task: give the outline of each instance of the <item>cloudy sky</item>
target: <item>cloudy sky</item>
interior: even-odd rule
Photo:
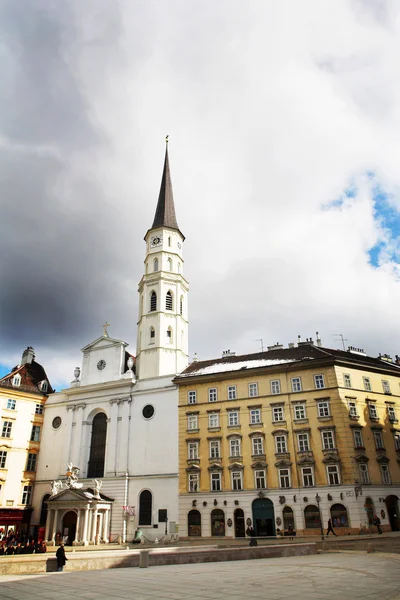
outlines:
[[[81,359],[80,348],[100,335],[105,319],[111,323],[109,335],[126,340],[134,351],[138,308],[137,285],[143,272],[144,234],[152,222],[160,184],[166,134],[170,134],[170,160],[178,222],[185,235],[185,274],[190,282],[190,354],[210,359],[228,347],[240,353],[258,351],[261,337],[265,345],[290,342],[320,333],[324,346],[341,348],[340,333],[351,344],[372,353],[400,353],[399,287],[400,133],[400,4],[395,0],[217,0],[2,0],[0,4],[0,59],[2,67],[0,91],[0,362],[4,371],[18,362],[22,349],[32,344],[56,388],[70,381]]]

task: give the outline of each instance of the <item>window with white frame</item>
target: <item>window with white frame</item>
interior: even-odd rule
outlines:
[[[272,414],[273,422],[280,422],[284,421],[284,407],[282,406],[274,406],[272,410]]]
[[[249,397],[257,397],[258,395],[258,384],[256,383],[249,383],[248,386],[248,391]]]
[[[238,438],[233,438],[232,440],[231,438],[229,442],[230,446],[230,456],[232,457],[236,457],[241,456],[241,440]]]
[[[300,403],[302,404],[295,404],[294,407],[294,419],[297,420],[303,420],[307,418],[306,411],[306,407],[305,403]]]
[[[355,448],[363,448],[364,446],[362,434],[362,431],[359,429],[354,429],[353,432],[354,444]]]
[[[383,392],[387,394],[390,394],[391,392],[389,382],[388,380],[382,380],[382,384]]]
[[[21,376],[18,374],[13,377],[12,385],[16,387],[19,387],[21,383]]]
[[[188,459],[190,460],[194,460],[198,459],[198,442],[189,442],[188,445]]]
[[[11,410],[15,410],[16,408],[16,400],[14,399],[8,399],[7,402],[7,409]]]
[[[251,409],[250,412],[250,424],[260,424],[261,422],[261,409]]]
[[[2,469],[6,468],[7,455],[7,451],[0,451],[0,469]]]
[[[276,453],[286,453],[287,451],[287,440],[286,435],[276,435],[275,438],[276,449]]]
[[[381,471],[382,481],[382,483],[386,485],[390,485],[391,483],[391,479],[388,465],[384,464],[383,463],[380,467]]]
[[[233,471],[231,475],[232,481],[232,490],[236,491],[237,490],[242,490],[243,488],[242,473],[241,471]]]
[[[219,413],[210,413],[208,418],[209,420],[209,428],[217,428],[220,426],[219,419]]]
[[[344,387],[345,386],[347,388],[351,388],[351,378],[350,374],[343,374]]]
[[[348,401],[349,411],[349,416],[352,417],[358,417],[357,408],[356,402],[354,400],[350,400]]]
[[[321,418],[326,417],[330,417],[330,402],[328,401],[321,401],[317,403],[318,413],[318,417]]]
[[[297,435],[298,441],[298,448],[300,452],[308,451],[310,450],[309,435],[306,431],[302,433],[298,433]]]
[[[367,391],[372,391],[372,389],[371,382],[369,377],[363,377],[364,389]]]
[[[188,415],[187,429],[190,430],[197,430],[198,428],[198,415]]]
[[[387,408],[389,421],[393,422],[397,420],[396,418],[396,414],[394,406],[388,405],[388,407]]]
[[[298,392],[302,391],[301,378],[299,377],[295,377],[291,379],[292,391],[293,392]]]
[[[217,400],[217,388],[210,388],[208,391],[208,401],[211,402],[216,402]]]
[[[373,432],[375,445],[376,449],[383,449],[384,447],[384,443],[382,433],[381,431],[375,431]]]
[[[23,488],[21,504],[24,505],[29,505],[31,504],[32,490],[32,486],[30,485],[24,485]]]
[[[172,311],[173,309],[173,299],[171,291],[167,291],[166,296],[166,310]]]
[[[290,477],[290,473],[289,469],[279,469],[279,482],[280,488],[290,488],[291,486]]]
[[[35,453],[28,453],[28,456],[26,470],[30,472],[35,472],[36,470],[37,454]]]
[[[3,421],[2,432],[2,437],[5,438],[9,438],[11,437],[12,427],[12,422],[10,421]]]
[[[278,379],[276,380],[272,380],[270,384],[271,388],[271,394],[280,394],[281,392],[280,380]]]
[[[300,470],[302,470],[302,474],[303,486],[306,487],[313,487],[314,485],[314,479],[313,468],[311,467],[304,467]]]
[[[30,441],[37,442],[41,441],[40,440],[40,426],[34,425],[33,424],[32,429]]]
[[[396,451],[400,451],[400,433],[395,433],[394,435],[394,439],[395,449]]]
[[[211,473],[211,491],[218,492],[216,491],[221,491],[221,473],[217,472],[218,473]]]
[[[338,465],[327,465],[327,476],[328,484],[331,485],[340,485],[340,478],[339,469]]]
[[[370,484],[370,479],[368,467],[367,463],[362,463],[359,465],[360,481],[363,484]]]
[[[369,415],[371,419],[378,419],[378,415],[376,405],[373,403],[369,403],[368,405],[369,411]]]
[[[317,374],[319,375],[314,375],[315,388],[318,389],[324,389],[325,387],[324,376],[321,374]]]
[[[323,449],[328,450],[334,449],[335,447],[335,443],[334,434],[333,430],[326,430],[322,431],[322,439]]]
[[[236,385],[230,385],[232,386],[228,386],[228,399],[231,400],[236,399]]]
[[[255,485],[256,489],[266,489],[266,471],[264,470],[255,470]]]
[[[193,390],[192,391],[188,391],[188,404],[196,404],[197,400],[197,392]]]
[[[231,410],[233,411],[228,411],[228,426],[232,427],[234,426],[238,426],[239,424],[239,412],[237,411],[235,411]]]
[[[44,380],[44,381],[41,382],[40,387],[40,388],[42,392],[46,393],[48,389],[48,382]]]
[[[261,437],[253,437],[252,440],[252,454],[255,455],[264,455],[263,438]]]
[[[191,492],[197,492],[199,489],[199,473],[189,473],[188,480],[188,491]]]
[[[218,440],[211,440],[209,444],[210,458],[220,458],[220,441]]]
[[[42,404],[36,404],[35,407],[35,414],[40,415],[42,415],[44,411],[44,405]]]

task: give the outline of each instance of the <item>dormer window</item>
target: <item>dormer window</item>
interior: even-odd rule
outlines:
[[[46,391],[47,393],[48,387],[48,382],[45,380],[40,383],[40,387],[41,391],[45,393]]]
[[[21,376],[18,374],[14,376],[12,381],[12,385],[16,387],[19,387],[21,383]]]

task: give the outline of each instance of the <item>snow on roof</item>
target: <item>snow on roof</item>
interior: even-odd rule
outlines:
[[[258,368],[290,363],[296,362],[296,359],[259,359],[257,360],[250,360],[234,362],[222,361],[224,362],[218,362],[204,367],[200,367],[196,370],[192,370],[188,373],[182,373],[179,377],[187,377],[201,375],[206,375],[227,372],[242,370],[249,368]]]

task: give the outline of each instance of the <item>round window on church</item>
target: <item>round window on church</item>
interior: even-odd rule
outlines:
[[[153,406],[151,405],[147,405],[143,407],[142,414],[145,419],[150,419],[153,417],[155,410]]]
[[[52,422],[52,425],[54,429],[58,429],[61,425],[62,422],[61,417],[58,416],[54,418]]]

